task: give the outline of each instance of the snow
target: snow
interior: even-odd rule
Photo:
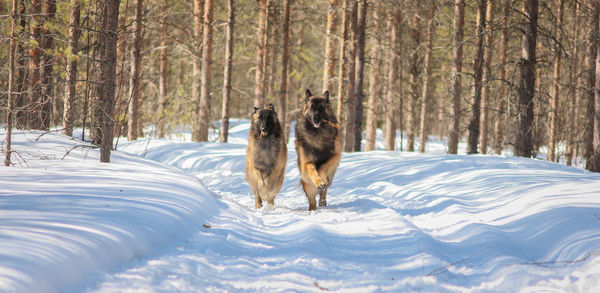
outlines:
[[[600,174],[539,160],[490,155],[463,155],[446,155],[444,142],[429,141],[427,154],[384,151],[345,153],[328,195],[328,206],[309,212],[307,201],[300,188],[293,138],[290,143],[284,184],[273,208],[255,209],[253,196],[244,175],[248,120],[236,120],[233,124],[230,143],[191,143],[184,132],[169,139],[142,139],[132,142],[120,141],[110,164],[98,163],[99,152],[88,144],[53,133],[18,131],[12,139],[19,156],[15,167],[0,167],[0,292],[258,292],[298,291],[302,292],[339,291],[344,292],[417,291],[452,292],[545,291],[600,292]]]

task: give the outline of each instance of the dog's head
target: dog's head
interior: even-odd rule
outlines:
[[[254,106],[254,111],[252,115],[252,126],[255,133],[260,135],[260,137],[268,136],[270,134],[274,134],[277,129],[279,124],[276,111],[275,113],[273,104],[269,104],[268,109],[262,109]]]
[[[305,93],[304,103],[303,110],[303,115],[308,122],[316,129],[322,127],[324,123],[330,121],[333,116],[330,106],[329,93],[330,92],[326,91],[321,95],[314,95],[307,89]]]

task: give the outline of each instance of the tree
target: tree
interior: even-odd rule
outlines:
[[[586,160],[586,169],[590,169],[591,158],[594,152],[593,142],[595,107],[595,94],[594,89],[596,78],[595,63],[598,47],[597,41],[599,30],[598,25],[599,9],[597,1],[593,0],[588,0],[584,3],[588,12],[588,20],[591,27],[587,36],[587,51],[585,54],[584,64],[585,72],[583,73],[584,77],[584,91],[583,100],[585,107],[584,132],[583,137],[583,145],[584,151],[583,155]]]
[[[383,57],[382,59],[383,50],[381,40],[378,36],[382,33],[378,30],[377,32],[371,41],[371,68],[369,80],[368,104],[367,111],[365,152],[375,150],[376,131],[379,113],[378,108],[380,103],[379,100],[382,94],[381,83],[381,78],[382,74],[381,69],[383,65]],[[375,23],[380,23],[382,10],[381,4],[375,3],[373,7],[373,19]]]
[[[461,131],[460,129],[461,111],[461,93],[462,89],[461,82],[463,51],[464,21],[464,14],[465,4],[464,0],[455,0],[454,9],[454,24],[453,43],[452,74],[451,78],[452,82],[451,95],[452,102],[451,115],[452,119],[450,124],[448,146],[448,153],[453,154],[457,154],[458,143]]]
[[[31,0],[31,7],[32,23],[31,42],[34,44],[30,51],[30,76],[29,93],[28,95],[30,99],[27,108],[29,108],[29,118],[28,128],[35,129],[42,129],[42,124],[41,117],[42,107],[40,75],[41,53],[41,49],[40,47],[42,43],[41,32],[44,21],[43,16],[42,18],[41,0]]]
[[[13,105],[14,99],[13,95],[14,85],[14,78],[15,68],[14,66],[15,62],[16,36],[16,28],[18,24],[17,11],[17,0],[12,1],[11,27],[11,31],[9,51],[9,70],[8,91],[7,114],[6,137],[6,147],[4,165],[11,166],[12,142],[13,113]]]
[[[510,16],[511,6],[511,0],[504,0],[502,7],[503,15],[501,23],[502,28],[501,32],[502,32],[500,41],[499,54],[499,76],[500,84],[498,88],[498,115],[494,125],[494,152],[499,155],[502,151],[504,136],[504,127],[506,123],[507,96],[506,76],[507,78],[506,62],[508,42],[508,35],[509,31],[508,22]]]
[[[138,136],[138,132],[139,104],[141,89],[141,83],[142,73],[140,69],[142,56],[141,52],[142,50],[142,31],[143,25],[142,21],[143,5],[143,0],[137,0],[136,3],[135,22],[133,46],[131,53],[131,64],[130,87],[128,114],[128,131],[127,136],[129,141],[136,140]]]
[[[40,128],[44,130],[48,130],[50,126],[50,114],[52,106],[53,86],[54,44],[54,33],[52,30],[52,25],[50,25],[56,14],[56,0],[44,0],[44,23],[47,24],[43,26],[41,34],[42,59],[41,68],[41,104],[40,121],[41,123]]]
[[[337,26],[337,22],[336,11],[338,4],[338,0],[329,0],[329,5],[327,17],[326,39],[325,50],[324,66],[323,77],[323,91],[329,91],[333,89],[333,82],[335,63],[336,58],[335,55],[335,43]]]
[[[356,60],[355,82],[354,93],[354,104],[355,108],[354,125],[354,133],[353,151],[361,151],[362,129],[363,103],[364,97],[363,86],[364,76],[365,54],[366,24],[367,4],[367,0],[359,0],[357,16],[357,31]],[[348,120],[350,124],[353,121]]]
[[[485,26],[486,4],[486,0],[478,0],[477,5],[478,9],[477,13],[476,34],[477,37],[476,42],[476,47],[473,66],[474,74],[473,78],[474,82],[473,91],[471,97],[471,117],[468,129],[467,153],[470,154],[478,153],[477,147],[480,133],[480,119],[481,101],[482,83],[483,61],[483,54],[484,50],[483,45]]]
[[[268,41],[268,24],[270,0],[257,0],[260,9],[259,18],[259,24],[257,32],[258,34],[256,69],[255,82],[255,88],[254,107],[260,107],[264,105],[266,97],[265,84],[266,59],[268,55],[267,51]]]
[[[401,86],[401,70],[398,70],[398,65],[400,57],[399,43],[401,40],[401,29],[400,25],[402,15],[403,1],[401,1],[391,10],[388,21],[390,45],[387,70],[388,74],[387,79],[387,89],[385,99],[385,121],[384,128],[385,144],[386,150],[394,150],[395,146],[396,123],[394,123],[396,113],[398,112],[397,109],[399,103],[394,99],[394,95]],[[400,78],[397,74],[400,73]]]
[[[235,0],[228,0],[228,15],[226,39],[225,60],[224,72],[223,87],[223,92],[222,113],[221,117],[220,142],[226,143],[228,139],[229,117],[229,108],[231,92],[231,77],[233,53],[233,41],[235,22]]]
[[[579,23],[580,13],[579,15],[580,6],[579,2],[574,2],[573,10],[573,28],[574,34],[572,44],[573,43],[569,71],[569,86],[568,115],[568,127],[569,131],[567,137],[566,165],[571,166],[574,157],[575,157],[577,148],[575,143],[577,136],[576,120],[578,111],[577,109],[579,88],[581,79],[580,77],[579,70],[580,49],[579,40],[580,28]]]
[[[430,97],[430,91],[432,75],[431,69],[432,65],[431,57],[432,58],[433,45],[435,30],[435,0],[429,0],[428,15],[427,31],[425,48],[424,67],[421,110],[420,117],[420,144],[419,151],[424,154],[427,140],[427,113]]]
[[[24,129],[27,127],[28,119],[28,115],[26,107],[26,103],[28,99],[27,92],[28,85],[27,76],[27,59],[25,47],[22,41],[18,41],[16,50],[17,66],[16,79],[14,83],[14,87],[16,90],[13,103],[14,106],[13,111],[14,111],[16,128],[20,129]],[[19,0],[18,11],[18,17],[20,26],[18,36],[19,40],[24,40],[28,37],[27,28],[27,21],[29,18],[26,14],[25,0]]]
[[[412,49],[410,53],[409,68],[410,75],[409,80],[409,93],[410,97],[408,105],[408,115],[407,128],[408,134],[407,151],[412,152],[414,151],[414,145],[417,126],[417,103],[419,99],[419,95],[418,91],[420,82],[419,77],[420,73],[419,68],[419,52],[421,32],[420,31],[420,22],[421,18],[415,13],[410,29],[412,41]]]
[[[117,55],[116,48],[118,37],[118,30],[119,0],[96,0],[101,12],[99,22],[99,28],[97,32],[98,47],[97,51],[98,65],[96,80],[96,94],[93,105],[93,130],[94,143],[100,146],[100,162],[110,162],[110,157],[112,146],[114,119],[114,108],[116,81],[116,67]]]
[[[535,87],[536,71],[536,47],[537,31],[538,9],[538,0],[525,0],[523,3],[523,11],[522,28],[523,34],[521,58],[519,62],[519,87],[517,111],[518,118],[518,122],[515,146],[515,155],[523,157],[531,157],[533,152],[532,129]]]
[[[349,9],[349,0],[343,0],[341,27],[339,49],[338,81],[337,100],[337,104],[336,115],[341,125],[344,126],[346,124],[343,110],[345,104],[345,96],[346,94],[344,89],[347,85],[345,82],[345,76],[348,69],[347,54],[346,56],[348,37],[348,31],[350,19],[351,17]],[[342,132],[342,137],[344,137],[345,132],[343,127],[340,129]],[[343,139],[342,142],[346,142]]]
[[[483,81],[481,96],[481,117],[480,126],[481,130],[480,137],[480,149],[482,154],[487,154],[488,150],[488,141],[489,133],[488,135],[489,117],[489,106],[492,102],[491,100],[490,89],[492,77],[491,69],[493,45],[494,41],[493,25],[494,11],[494,1],[487,1],[486,18],[485,22],[486,22],[487,31],[485,38],[484,60],[482,77]]]
[[[352,0],[352,7],[350,11],[350,20],[348,24],[348,27],[350,35],[350,39],[348,49],[348,61],[347,72],[348,80],[346,93],[347,92],[348,94],[345,119],[346,117],[345,130],[345,136],[344,151],[349,152],[353,151],[354,144],[355,126],[356,107],[355,104],[355,79],[356,63],[357,31],[357,20],[358,2],[359,0]]]
[[[192,141],[196,142],[200,141],[200,120],[199,115],[200,109],[201,65],[201,51],[195,48],[202,48],[202,44],[201,42],[203,35],[203,20],[204,0],[194,0],[193,18],[194,22],[193,29],[193,46],[194,48],[192,62],[192,88],[191,92],[192,106]]]
[[[564,0],[558,0],[558,9],[557,13],[558,17],[554,27],[556,42],[554,50],[555,56],[553,67],[552,98],[552,104],[549,142],[547,159],[550,161],[556,161],[556,147],[558,131],[558,110],[560,90],[560,77],[561,49],[562,35],[561,28],[563,20],[564,10]]]
[[[595,172],[600,172],[600,40],[597,36],[594,40],[596,44],[595,74],[594,101],[593,135],[593,153],[587,164],[588,170]],[[600,17],[598,13],[598,5],[600,3],[596,2],[596,18]],[[597,26],[600,24],[596,21],[595,25]],[[600,28],[597,30],[600,31]]]
[[[72,136],[74,119],[75,114],[74,111],[76,96],[77,66],[78,57],[77,56],[79,47],[78,42],[80,34],[79,22],[80,18],[80,0],[71,0],[71,10],[69,30],[69,41],[70,56],[66,59],[68,59],[66,71],[67,77],[65,88],[64,108],[63,117],[63,135]]]
[[[200,125],[199,130],[199,141],[208,141],[208,135],[210,115],[210,101],[211,103],[210,93],[211,73],[210,69],[212,61],[212,43],[214,0],[205,0],[204,15],[203,41],[201,82],[200,111],[198,116]]]
[[[281,76],[281,86],[279,96],[280,112],[279,119],[281,124],[284,129],[284,133],[286,140],[289,136],[289,123],[287,117],[288,86],[287,79],[288,81],[288,65],[290,57],[290,42],[289,37],[290,15],[290,4],[291,0],[284,0],[284,10],[283,12],[284,16],[283,20],[282,39],[282,53]]]
[[[168,91],[169,87],[168,80],[169,74],[168,51],[169,47],[168,40],[168,28],[166,22],[166,15],[162,16],[160,26],[160,45],[159,68],[160,75],[159,78],[159,95],[157,113],[158,111],[157,132],[158,138],[163,138],[165,135],[165,111],[167,107],[169,99],[168,98]],[[161,3],[161,10],[166,13],[168,6],[168,0],[163,0]]]

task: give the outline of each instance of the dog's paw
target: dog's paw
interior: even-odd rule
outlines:
[[[320,177],[316,177],[315,184],[315,185],[319,191],[323,189],[327,188],[328,184],[328,180],[324,178],[319,176]]]

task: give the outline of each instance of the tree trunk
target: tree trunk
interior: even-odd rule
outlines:
[[[41,47],[42,43],[41,34],[44,18],[42,17],[41,0],[31,0],[31,6],[32,24],[31,41],[37,43],[30,50],[30,63],[29,67],[31,71],[29,81],[30,81],[29,88],[29,103],[27,106],[29,119],[27,128],[34,129],[42,129],[41,114],[41,107],[42,103],[41,94],[40,71],[41,53]]]
[[[374,37],[371,41],[371,68],[369,80],[368,102],[366,128],[366,136],[365,151],[371,151],[375,150],[376,138],[376,132],[379,113],[378,112],[378,108],[380,103],[379,100],[382,94],[381,83],[381,77],[382,73],[381,70],[383,61],[382,57],[383,51],[381,41],[378,37]],[[373,20],[376,24],[381,22],[381,18],[380,14],[382,10],[379,3],[373,3]],[[382,32],[377,28],[377,36]]]
[[[430,91],[432,75],[431,69],[432,65],[431,57],[432,55],[433,45],[435,30],[435,0],[429,0],[428,15],[427,32],[425,49],[423,82],[421,110],[420,117],[420,143],[419,152],[424,153],[426,149],[427,135],[428,134],[427,127],[427,113],[430,102]]]
[[[76,97],[77,64],[78,44],[80,33],[79,25],[80,15],[80,0],[72,0],[71,3],[72,7],[71,10],[69,30],[69,47],[72,53],[67,58],[67,63],[66,74],[67,78],[65,88],[64,108],[63,117],[63,135],[72,136],[74,119],[74,109]]]
[[[329,6],[327,18],[326,42],[325,47],[324,69],[323,74],[323,91],[330,91],[333,89],[335,61],[336,60],[335,51],[335,47],[337,24],[337,18],[336,16],[337,12],[338,0],[329,0]]]
[[[492,78],[491,73],[492,51],[494,40],[493,24],[494,12],[494,1],[487,1],[486,18],[487,33],[485,37],[484,63],[482,80],[483,78],[483,86],[481,96],[481,122],[480,145],[481,154],[487,154],[488,150],[488,141],[489,135],[488,131],[489,121],[489,106],[491,103],[490,87]]]
[[[281,76],[281,86],[279,95],[280,113],[278,116],[281,124],[284,129],[284,133],[286,142],[289,136],[289,123],[287,117],[288,88],[288,65],[290,57],[289,35],[290,15],[290,4],[291,0],[284,0],[283,14],[282,42],[282,53]]]
[[[363,90],[364,75],[365,53],[366,26],[367,4],[367,0],[359,0],[357,16],[357,32],[356,59],[355,84],[354,91],[354,104],[355,108],[354,127],[354,136],[353,151],[361,151],[362,130],[363,110],[364,91]]]
[[[133,46],[131,54],[130,97],[128,111],[128,131],[127,136],[129,141],[136,140],[138,136],[138,131],[139,107],[139,103],[141,88],[141,79],[142,73],[140,69],[141,61],[142,57],[141,53],[142,47],[142,30],[143,22],[142,24],[143,0],[137,0],[136,5],[134,35]]]
[[[591,26],[588,36],[587,52],[585,56],[585,68],[586,72],[584,72],[584,91],[583,100],[585,104],[585,112],[583,142],[583,147],[584,151],[583,155],[586,160],[586,169],[590,169],[591,158],[594,152],[593,141],[595,108],[595,100],[594,87],[596,78],[595,69],[595,61],[598,48],[597,39],[599,31],[598,26],[598,4],[596,0],[586,0],[586,8],[590,14],[588,19]]]
[[[595,172],[600,172],[600,40],[597,36],[594,40],[596,43],[595,75],[594,100],[594,104],[593,133],[593,153],[589,161],[588,166],[588,170]],[[596,2],[596,8],[595,15],[597,20],[600,15],[598,12],[599,7],[598,6],[600,3]],[[597,26],[599,25],[598,20],[594,23]],[[596,32],[600,32],[600,28],[597,27],[598,31]]]
[[[468,128],[468,136],[467,153],[470,154],[478,153],[477,147],[480,134],[480,121],[481,101],[482,83],[483,61],[483,44],[485,28],[486,0],[477,0],[477,7],[478,5],[476,28],[476,48],[473,65],[474,75],[474,83],[471,101],[471,119]]]
[[[199,141],[203,142],[208,141],[208,134],[210,118],[210,107],[211,99],[210,95],[211,75],[210,69],[212,61],[212,40],[213,26],[214,0],[206,0],[204,8],[203,46],[202,57],[201,88],[199,116],[198,114],[199,122]]]
[[[345,137],[344,127],[345,123],[344,111],[343,111],[345,103],[345,93],[344,89],[347,85],[345,83],[345,74],[347,70],[347,61],[346,52],[348,35],[349,19],[351,16],[348,10],[349,0],[344,0],[343,4],[342,13],[341,27],[339,47],[339,54],[338,79],[337,102],[336,117],[337,115],[338,120],[342,126],[341,131],[342,131],[341,136]],[[341,140],[344,142],[346,140]]]
[[[269,41],[272,39],[276,39],[279,34],[278,14],[278,9],[275,2],[272,7],[269,8],[270,14],[269,19],[267,23],[267,27],[269,28],[267,38],[267,44],[265,54],[265,60],[264,69],[266,74],[264,83],[265,85],[266,96],[266,100],[271,101],[276,96],[275,91],[275,83],[276,79],[277,71],[275,67],[279,53],[279,47],[277,43],[270,44]]]
[[[165,125],[165,111],[169,102],[168,93],[168,79],[169,75],[168,56],[168,51],[169,45],[167,35],[168,37],[168,28],[166,24],[166,15],[163,14],[160,25],[160,58],[159,69],[160,73],[159,78],[159,96],[157,112],[158,112],[157,133],[158,138],[162,138],[166,136]],[[162,0],[162,7],[163,13],[167,13],[168,5],[168,0]]]
[[[355,100],[355,79],[356,63],[357,31],[357,20],[358,2],[359,0],[352,0],[351,19],[349,23],[350,41],[348,51],[348,61],[347,72],[348,78],[347,91],[348,95],[346,109],[345,138],[344,151],[349,152],[353,151],[355,130],[354,131],[356,111]]]
[[[510,17],[511,5],[511,0],[504,0],[502,8],[503,12],[503,16],[501,24],[502,28],[502,31],[499,50],[499,76],[500,84],[498,88],[498,115],[494,125],[494,152],[499,155],[501,154],[504,143],[504,129],[506,121],[507,102],[508,98],[506,82],[507,75],[506,64],[508,41],[508,35],[509,31],[508,22]]]
[[[13,108],[14,96],[13,92],[14,88],[15,62],[16,36],[16,29],[18,22],[17,0],[12,0],[12,12],[11,16],[12,20],[11,25],[11,33],[9,49],[9,63],[8,90],[7,113],[6,136],[6,147],[4,165],[9,167],[11,164],[12,142],[13,112]]]
[[[27,116],[26,102],[28,98],[27,91],[27,57],[23,42],[18,42],[16,50],[17,66],[16,79],[13,86],[16,90],[13,103],[13,112],[15,116],[16,128],[19,129],[25,129],[27,126],[28,114]],[[19,34],[18,38],[25,41],[28,35],[26,30],[28,17],[26,14],[25,0],[20,0],[18,7]]]
[[[457,154],[459,140],[461,131],[460,126],[460,122],[462,114],[461,107],[461,95],[462,89],[461,78],[462,70],[463,48],[464,26],[464,14],[465,4],[464,0],[455,0],[454,9],[454,22],[453,45],[453,57],[451,81],[452,82],[451,95],[452,102],[451,115],[451,120],[449,132],[448,151],[449,154]]]
[[[410,30],[411,30],[411,35],[413,48],[411,54],[409,67],[410,73],[409,85],[410,91],[410,98],[408,106],[408,112],[407,130],[408,134],[407,151],[412,152],[414,151],[415,136],[417,131],[417,112],[419,96],[418,90],[420,81],[419,78],[419,66],[420,60],[419,56],[420,38],[420,17],[415,13],[413,20]]]
[[[572,44],[573,42],[573,51],[571,55],[572,57],[570,62],[569,79],[569,94],[568,109],[569,113],[568,118],[568,127],[566,159],[566,165],[571,166],[576,151],[577,129],[576,124],[578,111],[577,110],[579,89],[579,85],[581,80],[580,75],[580,70],[579,61],[580,57],[579,42],[579,35],[580,31],[579,24],[579,13],[580,5],[578,2],[574,2],[573,17],[573,28],[574,34]]]
[[[52,26],[45,25],[42,30],[41,43],[42,50],[41,81],[41,118],[40,116],[41,124],[41,129],[45,130],[49,130],[53,95],[53,76],[54,54],[53,50],[54,44],[54,38],[53,33],[49,27]],[[56,0],[44,0],[44,23],[52,23],[56,13]]]
[[[555,46],[555,58],[553,66],[552,100],[552,105],[550,127],[550,136],[548,150],[548,155],[547,159],[552,162],[556,160],[556,149],[558,130],[558,110],[560,90],[560,73],[561,51],[560,44],[562,41],[562,26],[564,11],[564,0],[558,0],[558,18],[555,24],[555,36],[557,44]]]
[[[394,150],[395,148],[396,123],[394,123],[395,117],[397,113],[396,108],[401,105],[394,99],[394,95],[400,91],[401,85],[401,78],[398,78],[398,65],[400,58],[400,53],[401,27],[400,28],[402,14],[403,2],[400,2],[400,5],[395,5],[389,17],[388,29],[390,33],[390,46],[387,70],[387,90],[385,98],[385,124],[384,128],[385,144],[386,150]]]
[[[100,146],[100,162],[110,162],[110,155],[112,146],[114,119],[114,108],[116,81],[116,67],[117,55],[116,48],[118,37],[118,29],[119,0],[106,0],[108,1],[97,0],[97,4],[101,7],[101,15],[99,20],[100,26],[97,39],[99,48],[97,53],[99,70],[97,70],[96,87],[96,94],[93,113],[94,123],[94,143]]]
[[[515,146],[515,155],[523,157],[531,157],[533,150],[532,132],[533,114],[536,72],[536,44],[537,32],[538,4],[538,0],[525,0],[523,7],[523,28],[522,55],[519,64],[519,71],[520,75],[519,82],[518,115],[519,122],[517,132]]]
[[[192,141],[196,142],[200,141],[200,120],[199,116],[200,108],[201,66],[201,56],[202,44],[201,42],[203,34],[203,22],[204,0],[194,0],[194,11],[193,15],[194,21],[194,28],[193,35],[195,48],[200,48],[194,52],[192,68],[192,135]]]
[[[265,88],[265,65],[267,54],[268,23],[270,0],[257,0],[260,9],[258,30],[257,57],[256,66],[254,107],[261,107],[264,105],[266,97]]]
[[[222,112],[221,119],[220,138],[220,142],[226,143],[228,139],[230,98],[231,94],[231,80],[233,52],[233,40],[235,21],[235,0],[228,0],[228,11],[227,30],[226,37],[225,60],[223,84],[223,93]]]

